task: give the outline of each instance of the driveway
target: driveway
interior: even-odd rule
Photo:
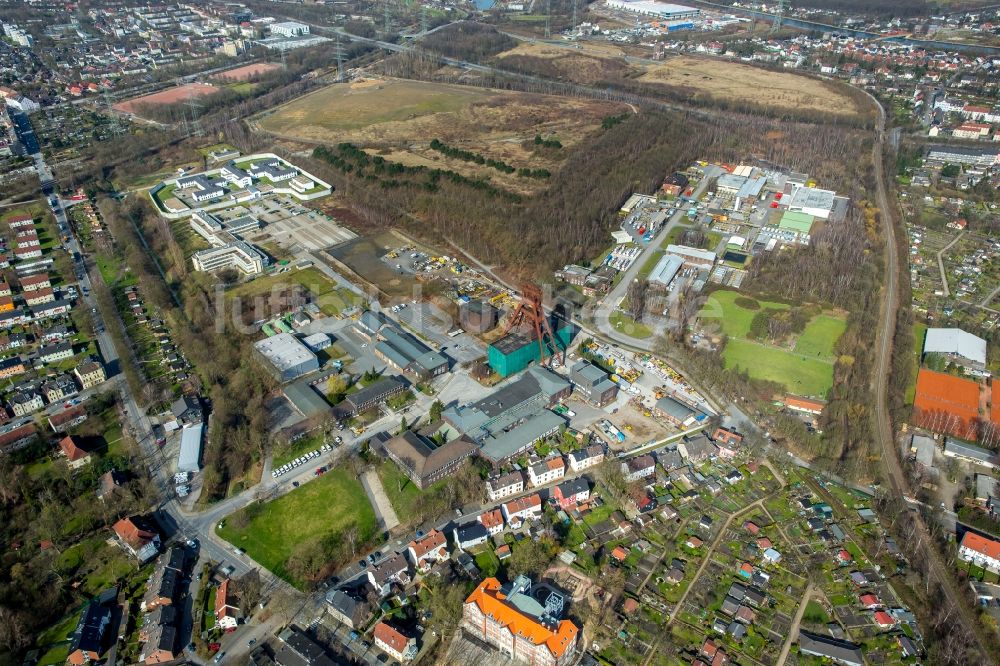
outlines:
[[[377,517],[383,530],[389,531],[398,526],[400,522],[384,489],[376,471],[369,469],[361,476],[361,480],[370,501],[376,512]]]

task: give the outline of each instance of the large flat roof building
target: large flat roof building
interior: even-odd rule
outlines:
[[[290,381],[309,372],[318,370],[319,364],[317,356],[292,334],[286,333],[281,333],[261,340],[254,344],[254,350],[264,361],[276,378],[283,382]]]
[[[609,8],[669,20],[675,20],[695,18],[701,15],[700,9],[682,5],[645,0],[628,1],[624,0],[607,0],[606,4]]]
[[[800,212],[821,219],[828,219],[834,207],[835,192],[828,190],[806,187],[799,187],[794,192],[789,203],[788,210],[792,212]]]
[[[571,383],[547,369],[535,366],[530,368],[521,377],[477,402],[450,407],[442,412],[442,416],[451,426],[471,439],[481,447],[483,455],[495,461],[504,460],[524,450],[540,438],[552,433],[564,424],[563,419],[546,409],[561,399],[570,396]]]
[[[963,361],[970,362],[978,368],[985,368],[987,357],[987,344],[986,340],[958,328],[929,328],[926,332],[923,350],[923,354],[934,353],[943,354],[964,365]]]
[[[260,274],[270,262],[266,255],[244,241],[237,241],[232,243],[195,252],[192,256],[192,262],[196,271],[213,272],[231,268],[235,268],[248,275]]]

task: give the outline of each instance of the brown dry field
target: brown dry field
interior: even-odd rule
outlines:
[[[234,82],[238,81],[246,81],[256,76],[280,69],[280,65],[275,63],[256,63],[247,65],[215,74],[209,78],[213,80]]]
[[[856,114],[859,110],[850,98],[823,82],[809,77],[786,73],[779,73],[725,60],[679,56],[655,65],[646,66],[646,72],[638,80],[646,83],[661,84],[690,90],[697,97],[731,100],[765,106],[848,115]]]
[[[512,49],[498,54],[497,61],[499,66],[517,69],[518,62],[527,59],[544,59],[551,70],[550,74],[564,79],[586,84],[590,84],[605,80],[613,80],[638,71],[624,61],[625,52],[618,46],[606,43],[594,42],[576,42],[575,47],[538,43],[522,43]]]
[[[141,105],[168,105],[217,93],[219,89],[209,84],[199,83],[189,83],[160,91],[152,94],[130,99],[113,105],[114,109],[128,113],[136,114]]]
[[[407,80],[381,79],[348,86],[334,85],[291,102],[257,117],[259,127],[279,138],[315,144],[350,142],[399,163],[450,169],[471,177],[483,176],[516,192],[529,193],[538,190],[546,181],[505,174],[484,165],[451,158],[429,148],[430,141],[436,138],[448,145],[503,161],[515,168],[546,168],[554,172],[569,149],[600,127],[603,118],[625,112],[630,107],[616,103]],[[539,154],[521,145],[538,134],[558,138],[565,148],[552,154]]]

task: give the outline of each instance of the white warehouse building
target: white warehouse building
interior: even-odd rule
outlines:
[[[309,26],[301,23],[288,21],[290,22],[283,22],[275,23],[270,26],[270,31],[272,35],[288,37],[296,37],[310,34],[310,30]]]
[[[300,340],[290,333],[280,333],[254,343],[254,350],[266,363],[272,373],[279,381],[286,382],[308,373],[319,369],[319,362],[316,354],[309,349]]]
[[[637,14],[650,16],[668,20],[675,20],[696,18],[701,15],[701,9],[682,5],[646,0],[629,1],[625,0],[607,0],[606,4],[608,8],[632,12]]]

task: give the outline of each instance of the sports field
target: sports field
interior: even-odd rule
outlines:
[[[679,56],[647,67],[645,73],[637,79],[644,83],[659,84],[689,90],[693,98],[706,98],[751,103],[755,105],[803,111],[813,111],[843,115],[854,115],[859,111],[853,100],[837,89],[835,85],[809,77],[789,73],[777,72],[716,58],[704,58],[689,56]]]
[[[166,105],[189,101],[216,93],[220,89],[209,84],[199,83],[190,83],[166,89],[152,94],[130,99],[113,105],[114,109],[132,114],[140,115],[144,106],[151,106]]]
[[[350,471],[336,467],[322,476],[263,506],[252,505],[239,511],[250,511],[252,516],[245,528],[239,529],[234,515],[227,518],[222,529],[216,530],[220,537],[245,550],[250,557],[277,575],[297,585],[301,583],[284,566],[299,544],[314,539],[324,539],[341,536],[352,525],[357,528],[356,543],[361,544],[373,538],[377,528],[375,513],[359,480]]]
[[[710,295],[699,316],[700,325],[711,327],[715,324],[728,338],[723,354],[726,368],[745,370],[752,378],[776,382],[782,385],[790,392],[805,396],[824,397],[832,385],[836,343],[846,329],[846,319],[833,313],[822,313],[812,317],[791,346],[782,347],[747,339],[755,313],[767,309],[788,309],[788,304],[753,299],[732,290],[717,290]],[[758,307],[752,307],[752,302],[756,302]]]
[[[331,86],[292,101],[257,117],[256,122],[261,129],[285,139],[328,145],[347,141],[378,152],[388,160],[411,166],[421,165],[453,170],[471,177],[485,177],[520,191],[533,191],[545,182],[503,173],[482,164],[447,156],[429,147],[434,138],[449,146],[506,163],[511,167],[556,170],[565,156],[566,150],[538,151],[532,142],[536,135],[556,139],[568,149],[596,131],[605,117],[628,111],[628,107],[618,103],[409,80],[377,79]]]
[[[256,63],[247,65],[215,74],[210,77],[212,80],[216,80],[224,82],[237,82],[246,81],[256,76],[262,75],[281,68],[278,63]]]

